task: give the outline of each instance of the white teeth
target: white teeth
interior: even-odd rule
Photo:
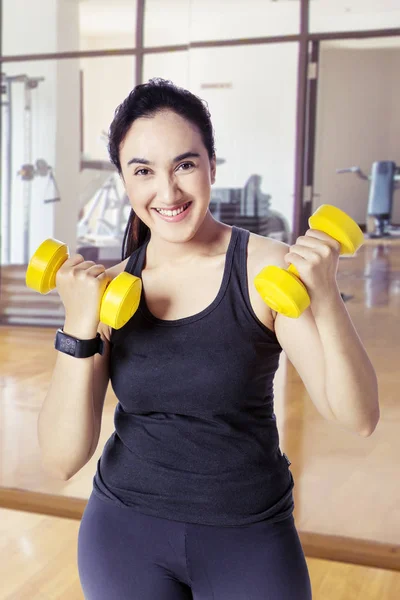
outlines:
[[[160,214],[171,217],[175,216],[182,213],[188,206],[188,204],[185,204],[181,209],[169,210],[160,209],[156,209]]]

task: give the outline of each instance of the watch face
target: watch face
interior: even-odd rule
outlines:
[[[55,348],[62,352],[78,358],[84,358],[92,356],[97,353],[103,354],[103,347],[104,345],[99,333],[96,336],[96,338],[88,340],[81,340],[69,335],[58,329],[55,342]]]
[[[76,341],[72,339],[62,336],[60,336],[58,341],[59,347],[59,349],[63,352],[74,356],[75,354],[76,345]]]

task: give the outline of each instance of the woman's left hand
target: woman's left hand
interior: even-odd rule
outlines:
[[[289,251],[284,258],[288,264],[292,263],[298,271],[301,280],[306,287],[312,302],[318,299],[326,299],[330,296],[338,293],[338,289],[336,280],[340,251],[340,243],[327,234],[318,230],[308,229],[304,236],[299,236],[294,245],[290,246]]]

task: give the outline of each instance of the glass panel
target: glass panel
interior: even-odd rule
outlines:
[[[143,80],[146,81],[154,77],[161,77],[172,81],[177,85],[188,88],[190,84],[189,61],[189,51],[183,51],[181,52],[173,52],[158,54],[148,54],[144,56],[143,73]]]
[[[190,41],[197,41],[262,37],[295,34],[299,33],[300,23],[300,0],[282,1],[267,0],[263,1],[255,0],[217,0],[190,0]]]
[[[365,225],[370,234],[389,231],[392,224],[400,224],[400,205],[395,187],[400,183],[400,158],[398,147],[400,124],[397,102],[399,85],[397,76],[400,66],[400,37],[391,39],[397,43],[397,47],[387,47],[387,38],[321,43],[318,84],[317,123],[314,187],[314,208],[324,203],[333,203],[347,212],[360,224]],[[340,173],[336,171],[358,167],[363,171],[345,171]]]
[[[190,40],[190,0],[169,0],[167,12],[165,9],[166,3],[162,0],[147,0],[145,4],[144,27],[144,46],[149,47],[171,45],[188,44]]]
[[[299,32],[299,26],[300,4],[299,0],[293,0],[289,2],[281,2],[253,0],[220,0],[216,2],[212,0],[171,0],[168,4],[168,12],[166,13],[164,0],[147,0],[145,11],[145,46],[151,47],[175,44],[185,44],[196,41],[221,40],[295,34]]]
[[[230,224],[234,223],[255,232],[276,237],[287,242],[292,223],[295,161],[295,133],[297,66],[298,49],[297,44],[287,43],[278,45],[262,45],[239,47],[203,49],[193,49],[185,53],[170,53],[149,55],[145,57],[145,79],[158,76],[164,77],[188,88],[208,103],[215,131],[218,165],[217,180],[213,188],[211,210],[216,217]],[[260,69],[264,76],[260,78]]]
[[[295,131],[298,46],[294,43],[287,44],[204,49],[194,49],[190,51],[190,90],[208,102],[215,131],[217,155],[220,161],[216,182],[213,188],[212,209],[217,218],[230,224],[235,224],[260,234],[269,235],[287,242],[292,223],[295,163]],[[259,76],[261,70],[263,77]]]
[[[111,3],[107,0],[84,0],[86,2],[58,0],[37,0],[30,2],[23,0],[3,0],[2,39],[2,52],[4,56],[23,55],[41,53],[56,53],[70,51],[100,49],[131,48],[135,46],[136,32],[136,0],[115,0]]]
[[[335,204],[368,230],[364,243],[354,256],[344,256],[339,260],[338,283],[351,317],[375,368],[379,383],[379,397],[382,415],[390,414],[391,418],[382,418],[374,435],[358,444],[355,452],[355,436],[325,420],[316,421],[311,403],[305,410],[301,425],[295,431],[302,430],[301,443],[288,448],[288,455],[298,449],[302,456],[301,477],[297,476],[297,522],[300,530],[306,529],[323,535],[345,535],[349,538],[372,539],[386,543],[399,543],[399,529],[391,531],[393,519],[370,521],[374,510],[378,516],[390,514],[391,507],[399,505],[399,498],[397,453],[392,453],[398,415],[397,393],[391,383],[398,380],[398,328],[400,309],[399,256],[400,212],[400,191],[393,189],[400,184],[400,154],[399,150],[400,118],[398,109],[400,54],[400,38],[397,48],[386,48],[386,39],[321,42],[318,87],[313,209],[324,203]],[[321,511],[321,497],[309,495],[311,481],[313,489],[323,490],[324,499]],[[288,399],[297,395],[297,383],[288,388]],[[351,502],[343,501],[351,495]]]
[[[100,259],[111,260],[120,255],[122,235],[126,222],[122,205],[124,201],[119,180],[108,159],[107,144],[107,132],[116,107],[133,87],[135,78],[135,57],[117,57],[9,63],[3,64],[2,91],[1,171],[2,175],[1,217],[2,264],[26,264],[40,243],[49,236],[67,242],[72,253],[78,246],[96,247]]]
[[[310,32],[359,31],[400,27],[400,5],[398,0],[334,0],[320,0],[310,2]]]

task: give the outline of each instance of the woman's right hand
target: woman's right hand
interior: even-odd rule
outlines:
[[[86,261],[81,254],[76,254],[69,257],[56,273],[56,288],[64,305],[67,323],[70,330],[65,327],[66,333],[85,339],[95,337],[99,323],[101,300],[108,285],[112,279],[105,272],[105,266],[91,261]],[[75,329],[75,333],[71,333],[71,327]]]

